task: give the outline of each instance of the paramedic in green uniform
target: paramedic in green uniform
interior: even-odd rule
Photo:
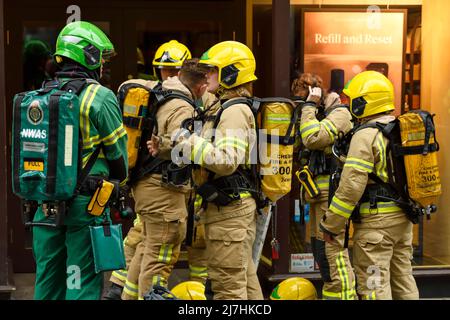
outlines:
[[[35,290],[35,299],[77,299],[96,300],[100,299],[103,286],[103,273],[95,274],[89,227],[102,221],[102,217],[93,217],[85,211],[90,198],[89,193],[93,192],[85,187],[81,194],[75,198],[62,227],[56,228],[38,226],[33,228],[33,250],[37,266]],[[97,83],[89,83],[80,94],[80,125],[83,142],[82,153],[84,166],[97,147],[101,145],[101,152],[89,175],[90,179],[94,176],[108,177],[125,183],[127,172],[127,135],[122,123],[122,117],[115,94],[110,90]],[[97,27],[87,22],[74,22],[64,27],[57,39],[55,59],[60,68],[55,77],[62,82],[75,78],[81,78],[99,81],[101,76],[103,63],[113,55],[114,48],[107,36]],[[35,216],[34,222],[45,219],[45,217],[40,207]]]

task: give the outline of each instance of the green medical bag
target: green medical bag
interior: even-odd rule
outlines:
[[[96,273],[107,271],[124,269],[126,266],[122,234],[122,224],[112,225],[108,217],[101,226],[89,226],[93,251],[95,269]]]
[[[75,79],[64,83],[53,81],[48,83],[41,89],[18,94],[14,98],[13,112],[12,147],[12,170],[13,192],[22,199],[37,201],[60,201],[70,199],[74,194],[80,170],[80,103],[78,95],[89,82],[84,79]]]

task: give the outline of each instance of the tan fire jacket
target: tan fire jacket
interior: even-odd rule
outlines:
[[[341,103],[339,97],[336,93],[330,93],[326,100],[331,102],[329,104],[325,103],[325,111],[328,113],[325,119],[318,121],[316,117],[317,108],[313,105],[308,105],[303,107],[301,115],[300,124],[301,139],[304,147],[310,150],[315,150],[324,151],[327,155],[331,154],[331,148],[339,132],[346,134],[353,128],[352,118],[348,108],[334,108]],[[329,175],[320,175],[314,178],[321,192],[326,196],[329,189]]]
[[[187,216],[186,201],[186,195],[191,190],[190,186],[174,189],[166,185],[161,186],[161,174],[151,174],[139,181],[133,189],[133,194],[135,202],[135,211],[141,215],[158,213],[163,215],[165,221],[174,221],[183,219]],[[194,116],[194,108],[187,102],[181,99],[174,98],[162,105],[158,110],[156,115],[157,121],[157,127],[155,130],[159,136],[163,138],[160,147],[160,152],[157,156],[164,160],[171,160],[171,152],[173,145],[171,138],[180,128],[183,121]],[[172,77],[163,82],[163,90],[173,90],[185,95],[192,99],[189,89],[182,84],[177,77]]]
[[[345,232],[345,226],[353,211],[363,195],[367,185],[374,183],[369,177],[369,173],[374,173],[383,181],[388,182],[387,161],[387,147],[389,142],[378,129],[372,128],[365,128],[355,133],[351,141],[349,151],[343,169],[339,185],[323,220],[321,223],[321,229],[325,232],[335,235]],[[382,220],[396,218],[400,216],[404,217],[402,210],[393,202],[377,202],[377,209],[370,209],[369,203],[361,203],[360,208],[361,218],[366,227],[376,227]],[[367,122],[374,122],[387,123],[395,119],[395,117],[386,115],[373,118]],[[384,213],[390,213],[386,216]]]
[[[256,129],[255,120],[253,114],[248,106],[243,104],[236,104],[224,110],[222,114],[214,135],[213,130],[215,119],[221,107],[219,103],[217,103],[206,109],[204,115],[206,119],[204,123],[200,135],[194,134],[187,139],[183,141],[179,146],[185,150],[190,150],[190,160],[199,166],[193,173],[193,178],[195,186],[200,186],[207,182],[210,172],[216,173],[214,178],[232,175],[240,166],[245,166],[249,163],[250,157],[250,152],[255,144],[256,140]],[[253,210],[256,208],[254,199],[247,193],[243,193],[239,204],[230,204],[229,206],[217,208],[217,214],[212,214],[207,217],[206,223],[226,219],[232,216],[236,216],[248,214],[249,210]],[[221,101],[244,96],[250,97],[250,93],[242,88],[235,90],[229,90],[221,97]],[[216,205],[211,204],[212,207]]]
[[[174,145],[171,138],[178,132],[183,122],[187,119],[193,118],[195,114],[194,108],[186,101],[179,99],[172,99],[160,107],[156,115],[157,121],[157,134],[162,140],[158,157],[165,160],[171,160],[171,152]],[[171,77],[162,83],[162,90],[172,90],[182,94],[193,100],[191,92],[185,85],[181,83],[178,77]]]

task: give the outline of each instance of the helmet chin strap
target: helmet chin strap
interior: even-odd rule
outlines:
[[[220,84],[215,94],[217,98],[218,96],[219,100],[225,93],[227,89],[225,88],[221,85]]]

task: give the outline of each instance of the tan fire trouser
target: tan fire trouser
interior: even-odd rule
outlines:
[[[182,190],[161,186],[161,175],[150,175],[139,181],[132,191],[135,202],[135,211],[140,214],[142,225],[142,241],[137,247],[135,255],[131,261],[124,289],[121,298],[125,300],[143,298],[150,290],[153,285],[167,286],[167,280],[179,256],[181,244],[185,237],[187,212],[186,205],[186,193]]]
[[[187,247],[189,267],[190,271],[190,280],[194,281],[198,281],[205,284],[208,276],[207,271],[207,267],[206,246],[204,236],[204,225],[196,224],[192,246]],[[143,243],[139,243],[136,248],[136,252],[132,259],[128,268],[128,272],[126,282],[122,296],[122,300],[137,300],[139,296],[138,284],[142,261],[144,245]]]
[[[311,243],[314,257],[319,266],[321,275],[324,282],[322,293],[323,300],[353,300],[356,298],[355,289],[355,278],[349,257],[348,249],[344,249],[344,236],[335,238],[335,244],[326,243],[323,239],[323,233],[319,230],[320,223],[328,207],[328,200],[323,198],[318,201],[310,201],[310,208]]]
[[[252,258],[252,248],[255,237],[256,227],[256,212],[253,211],[246,215],[234,217],[228,219],[206,224],[206,254],[208,258],[208,271],[215,300],[235,299],[242,300],[262,300],[263,296]],[[208,215],[208,210],[218,210],[214,205],[209,205],[206,214]]]
[[[364,221],[360,224],[354,224],[355,231],[353,238],[354,242],[353,257],[353,261],[358,282],[357,287],[358,295],[363,299],[377,300],[396,299],[400,300],[413,299],[418,299],[419,295],[415,280],[412,275],[412,267],[411,262],[413,250],[412,244],[413,234],[412,230],[413,226],[403,213],[397,216],[387,217],[386,221],[380,220],[369,229]]]
[[[142,225],[139,216],[135,220],[133,228],[131,227],[124,241],[124,253],[126,261],[126,269],[118,270],[113,271],[110,278],[110,281],[124,288],[126,281],[127,277],[129,268],[132,260],[134,256],[138,245],[142,240],[141,232],[142,230]]]
[[[139,292],[139,298],[141,298],[150,291],[153,285],[157,285],[167,287],[167,282],[175,264],[178,260],[181,246],[186,234],[186,219],[173,221],[166,221],[162,215],[158,214],[142,214],[144,245],[141,267],[138,284]]]
[[[192,246],[187,246],[188,260],[190,273],[189,273],[191,281],[197,281],[205,284],[208,277],[207,266],[207,262],[205,236],[205,228],[204,224],[196,223],[194,228]]]
[[[130,265],[128,269],[126,281],[122,294],[122,300],[137,300],[139,297],[138,283],[143,254],[144,244],[142,241],[137,245],[135,253],[131,261]]]

